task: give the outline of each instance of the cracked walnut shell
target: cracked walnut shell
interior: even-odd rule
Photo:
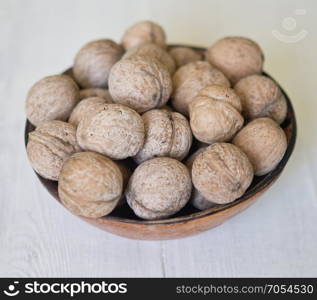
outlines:
[[[138,166],[131,177],[126,192],[127,202],[137,216],[141,218],[151,220],[164,218],[173,215],[185,206],[190,197],[192,185],[189,172],[186,166],[177,160],[165,157],[159,157],[147,161]]]
[[[206,199],[214,203],[221,204],[230,203],[243,195],[252,182],[253,176],[253,168],[246,154],[236,146],[228,143],[216,143],[210,146],[209,146],[196,157],[192,166],[192,180],[195,187]]]
[[[160,156],[170,157],[181,160],[188,154],[192,143],[192,133],[187,119],[182,115],[176,112],[171,112],[165,109],[155,109],[147,112],[142,115],[145,128],[145,141],[142,148],[133,159],[138,163],[141,163],[149,159]]]
[[[61,202],[74,214],[90,218],[98,218],[109,214],[119,203],[122,195],[123,187],[123,178],[122,173],[117,164],[107,157],[97,153],[91,152],[80,152],[71,156],[64,164],[59,178],[58,187],[58,192]]]
[[[136,155],[143,145],[144,141],[144,125],[141,116],[131,108],[120,104],[105,104],[103,108],[99,110],[94,114],[83,118],[79,123],[77,130],[77,140],[82,149],[97,152],[108,156],[113,159],[124,159],[128,157]]]
[[[34,170],[44,178],[52,180],[58,180],[61,168],[65,160],[72,154],[79,151],[80,149],[76,141],[76,128],[71,124],[58,120],[54,120],[43,123],[37,127],[35,131],[29,133],[29,140],[27,146],[27,154],[30,162]]]

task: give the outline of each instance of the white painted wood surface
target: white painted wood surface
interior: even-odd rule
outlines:
[[[58,0],[50,1],[0,0],[0,7],[0,224],[0,276],[97,276],[115,277],[206,276],[317,276],[317,135],[316,64],[317,40],[316,1],[202,1],[187,0],[135,1]],[[132,241],[115,236],[91,227],[70,214],[51,198],[34,175],[27,161],[23,144],[24,114],[24,101],[27,90],[34,82],[44,76],[60,72],[72,64],[73,55],[87,41],[102,37],[109,37],[118,40],[126,27],[141,19],[152,19],[162,24],[167,31],[169,42],[209,46],[217,38],[227,35],[244,35],[256,39],[264,49],[266,56],[265,69],[276,78],[287,91],[295,106],[299,128],[296,150],[279,181],[249,209],[216,229],[196,236],[180,240],[157,242]],[[304,29],[309,32],[306,38],[294,44],[282,43],[272,36],[272,29],[277,29],[290,36]],[[281,26],[284,17],[295,17],[298,25],[293,31],[286,31]],[[294,15],[294,9],[306,9],[306,15]]]

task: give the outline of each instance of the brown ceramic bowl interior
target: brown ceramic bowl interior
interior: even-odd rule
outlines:
[[[286,93],[282,90],[286,99],[288,107],[287,117],[281,126],[285,132],[288,140],[288,146],[285,154],[283,158],[275,169],[269,173],[263,176],[255,177],[251,185],[242,197],[229,204],[223,205],[219,205],[203,211],[196,210],[189,202],[183,209],[173,216],[167,219],[148,221],[138,218],[126,204],[115,210],[109,215],[101,218],[95,219],[80,217],[84,220],[106,231],[122,236],[133,239],[154,240],[172,239],[179,238],[195,234],[212,228],[222,223],[234,215],[243,210],[251,204],[266,190],[272,185],[282,172],[294,149],[296,137],[296,120],[294,111],[290,100]],[[59,201],[57,189],[57,182],[45,179],[36,173],[41,182],[44,186],[55,199]],[[28,142],[28,133],[34,130],[34,127],[27,119],[25,129],[25,146]],[[190,47],[196,50],[203,52],[203,48]],[[64,73],[71,74],[71,68]],[[195,145],[193,145],[191,152],[195,151]],[[262,74],[273,79],[267,73]]]

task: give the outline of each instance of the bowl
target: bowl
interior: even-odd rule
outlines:
[[[127,204],[113,211],[110,215],[96,219],[83,217],[78,216],[83,220],[105,231],[124,237],[131,239],[146,240],[164,240],[181,238],[200,233],[215,227],[223,223],[230,218],[244,210],[256,201],[265,191],[271,187],[281,174],[289,159],[294,149],[296,138],[296,120],[294,110],[290,100],[284,90],[280,87],[287,101],[288,110],[286,119],[281,125],[287,137],[288,145],[284,156],[276,168],[266,175],[258,177],[254,177],[253,182],[243,196],[231,203],[223,205],[218,205],[206,210],[200,211],[188,204],[179,212],[170,218],[159,220],[143,220],[137,217],[128,206]],[[45,179],[35,172],[42,184],[55,199],[60,203],[57,190],[57,182]],[[34,127],[27,119],[25,127],[25,147],[28,142],[28,133],[34,130]],[[198,51],[203,52],[205,48],[189,47]],[[72,70],[69,69],[63,73],[71,75]],[[264,72],[262,74],[272,79],[278,84],[271,76]],[[172,45],[169,47],[175,47],[181,45]]]

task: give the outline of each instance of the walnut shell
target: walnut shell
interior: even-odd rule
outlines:
[[[129,205],[138,217],[145,219],[159,219],[173,215],[186,205],[190,197],[192,185],[189,172],[185,165],[175,159],[164,157],[159,157],[147,161],[138,166],[131,177],[126,192],[126,198]]]
[[[231,105],[225,102],[206,97],[198,96],[189,104],[190,114],[190,124],[193,134],[199,141],[210,144],[217,142],[229,141],[243,125],[244,120],[241,114]]]
[[[141,116],[136,112],[130,108],[119,104],[105,104],[103,109],[102,109],[95,114],[83,118],[79,123],[77,130],[77,140],[82,149],[98,152],[108,156],[113,159],[124,159],[128,157],[136,155],[143,145],[144,141],[144,125]]]
[[[44,122],[56,119],[66,121],[73,108],[79,100],[79,89],[74,80],[70,77],[66,75],[52,75],[44,78],[35,83],[31,88],[28,93],[26,101],[26,113],[29,120],[33,125],[37,126]]]
[[[193,163],[192,170],[192,180],[195,187],[206,199],[214,203],[220,204],[224,204],[232,202],[243,195],[252,182],[253,176],[253,168],[246,154],[242,152],[239,148],[232,144],[226,143],[216,143],[210,146],[209,146],[196,157]]]
[[[74,125],[74,126],[78,126],[79,122],[86,116],[90,116],[95,114],[104,108],[104,104],[108,103],[112,103],[110,101],[103,98],[97,97],[91,97],[83,100],[78,103],[73,110],[69,118],[68,122]]]
[[[80,150],[76,140],[76,128],[72,125],[62,121],[54,120],[43,123],[37,127],[35,131],[29,133],[29,140],[27,146],[27,154],[30,162],[34,170],[44,178],[52,180],[57,180],[64,162],[70,155]]]
[[[287,113],[287,105],[286,100],[281,90],[275,82],[269,78],[265,76],[261,75],[252,75],[242,79],[236,84],[234,88],[237,94],[239,95],[242,102],[243,109],[243,113],[246,118],[250,120],[261,117],[269,117],[276,121],[277,123],[281,124],[285,120]]]
[[[191,101],[198,95],[201,90],[207,86],[215,84],[222,85],[229,87],[230,85],[228,79],[224,76],[222,72],[213,67],[207,62],[197,61],[188,64],[178,69],[175,73],[173,77],[173,83],[174,89],[172,97],[172,104],[177,111],[185,115],[188,115],[188,106]]]
[[[79,99],[81,100],[92,97],[96,97],[103,98],[109,103],[113,102],[110,93],[107,91],[109,90],[98,88],[89,88],[85,89],[81,89],[79,95]]]
[[[80,152],[71,156],[64,164],[59,178],[58,189],[59,198],[64,205],[74,214],[90,218],[98,218],[109,214],[118,204],[121,198],[123,189],[123,179],[121,171],[117,164],[110,159],[97,153],[91,152]]]
[[[188,154],[192,143],[192,133],[188,122],[186,118],[177,112],[170,112],[165,109],[159,110],[158,108],[147,112],[142,115],[145,128],[145,141],[142,148],[133,159],[138,163],[141,163],[149,159],[160,156],[160,157],[165,156],[181,160]]]
[[[126,105],[134,109],[139,112],[144,112],[151,109],[163,106],[168,100],[172,91],[172,83],[170,75],[166,67],[154,58],[137,56],[132,59],[127,59],[121,60],[112,67],[109,79],[109,90],[114,102]]]
[[[151,21],[144,21],[137,23],[127,29],[123,36],[122,40],[122,44],[125,49],[128,49],[133,47],[138,46],[145,42],[151,42],[163,48],[167,47],[166,46],[166,38],[165,33],[161,26]]]
[[[170,75],[174,73],[176,69],[176,65],[174,60],[169,53],[157,45],[152,43],[147,42],[138,46],[131,48],[126,52],[122,58],[123,59],[127,59],[132,58],[136,56],[146,56],[151,57],[156,59],[164,65],[166,66],[170,73]]]
[[[255,171],[255,175],[261,176],[266,174],[273,170],[276,167],[283,157],[287,148],[287,139],[283,130],[276,122],[269,118],[260,118],[254,120],[249,123],[237,134],[233,140],[233,143],[245,152],[253,166]]]
[[[209,201],[193,186],[191,195],[190,202],[194,207],[200,210],[203,210],[208,209],[216,205],[215,204],[215,203]],[[195,159],[195,158],[207,148],[206,146],[200,148],[195,152],[187,159],[185,163],[189,170],[191,175],[192,166]]]
[[[260,74],[262,70],[264,58],[262,51],[258,44],[248,38],[240,37],[227,37],[219,40],[207,49],[206,56],[207,60],[214,66],[223,72],[228,77],[232,84],[234,84],[243,77],[254,74]]]
[[[178,68],[189,63],[197,61],[202,60],[202,54],[190,48],[184,47],[173,47],[169,52],[169,53],[173,58],[176,64],[177,69]]]
[[[103,88],[107,87],[109,74],[112,67],[121,57],[123,53],[123,48],[112,40],[105,39],[103,40],[98,40],[90,42],[85,45],[80,49],[75,58],[73,69],[73,73],[76,80],[82,88]]]
[[[231,105],[237,110],[241,113],[242,109],[242,106],[240,98],[234,90],[229,87],[218,85],[211,85],[206,87],[199,92],[199,96],[205,96],[219,101],[223,101]]]

